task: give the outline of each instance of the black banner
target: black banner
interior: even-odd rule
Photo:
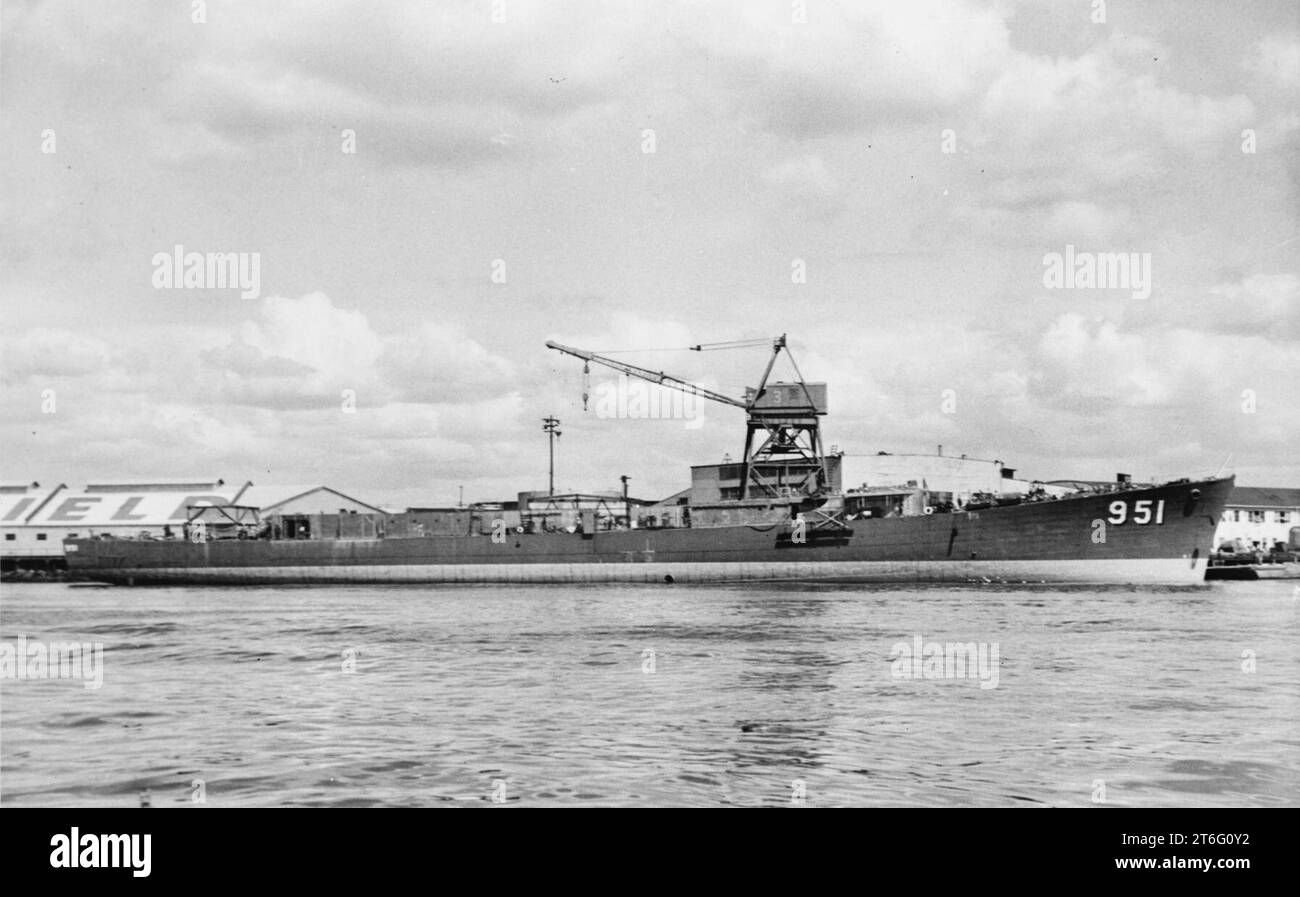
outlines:
[[[472,868],[489,877],[506,870],[522,873],[531,868],[549,879],[558,866],[588,876],[608,865],[614,873],[655,879],[671,869],[674,880],[690,869],[738,880],[758,874],[770,885],[772,876],[818,877],[817,869],[849,868],[869,881],[910,872],[936,882],[977,869],[984,881],[1040,881],[1044,873],[1066,879],[1184,883],[1193,874],[1216,886],[1228,886],[1256,873],[1286,874],[1284,818],[1272,812],[1207,810],[1040,813],[984,810],[964,813],[879,809],[853,818],[821,815],[825,827],[803,819],[795,826],[766,814],[763,828],[730,818],[736,829],[726,840],[692,835],[693,825],[717,825],[684,818],[567,816],[571,834],[552,818],[539,832],[525,815],[487,825],[483,815],[451,824],[447,816],[407,811],[284,811],[239,809],[168,813],[115,810],[11,810],[3,815],[6,873],[61,884],[178,885],[242,883],[339,886],[342,882]]]

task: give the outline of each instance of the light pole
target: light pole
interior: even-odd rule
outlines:
[[[549,450],[549,479],[548,496],[554,496],[554,441],[563,434],[559,429],[560,421],[552,416],[543,419],[543,430],[548,434]]]
[[[625,508],[625,524],[630,530],[631,519],[629,498],[628,495],[628,485],[630,477],[626,475],[620,475],[623,487],[623,496]]]

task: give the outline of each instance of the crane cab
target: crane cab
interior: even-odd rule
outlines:
[[[752,387],[746,389],[745,400],[750,411],[823,415],[827,414],[827,384],[823,382],[817,383],[805,383],[783,381],[768,383],[759,396],[758,391]]]

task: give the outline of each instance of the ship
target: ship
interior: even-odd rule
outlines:
[[[736,399],[673,376],[551,341],[547,347],[581,359],[588,378],[592,362],[681,393],[738,407],[747,415],[744,449],[737,463],[703,467],[710,488],[688,492],[637,515],[630,502],[564,503],[551,489],[540,497],[522,492],[518,502],[395,515],[360,526],[346,514],[295,524],[260,519],[257,508],[206,505],[193,507],[181,538],[169,540],[69,539],[65,543],[69,572],[74,578],[126,585],[260,585],[362,583],[424,584],[828,582],[859,583],[1010,583],[1195,585],[1204,581],[1214,534],[1234,484],[1232,476],[1136,485],[1125,475],[1110,484],[1082,483],[1048,489],[1038,482],[1022,493],[931,489],[925,480],[845,487],[840,454],[823,447],[819,421],[827,412],[826,384],[805,382],[791,358],[795,379],[771,380],[775,361],[789,347],[784,335],[770,340],[771,354],[758,386]],[[699,351],[755,345],[747,341],[689,347]],[[543,421],[553,448],[559,421],[549,416]],[[584,378],[583,407],[589,399],[590,381]]]

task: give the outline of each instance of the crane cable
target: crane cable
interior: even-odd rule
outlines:
[[[596,354],[608,355],[665,352],[696,351],[708,351],[758,347],[771,345],[771,339],[753,339],[736,341],[700,344],[684,347],[669,347],[634,349],[611,349],[594,350]]]

